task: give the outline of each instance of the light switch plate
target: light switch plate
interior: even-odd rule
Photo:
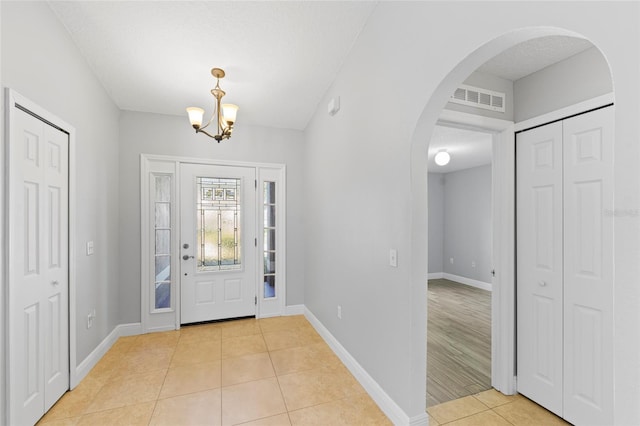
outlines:
[[[389,265],[393,267],[397,267],[397,250],[395,249],[390,249],[389,254]]]
[[[86,248],[87,256],[93,255],[94,253],[94,242],[92,241],[88,241],[87,244]]]

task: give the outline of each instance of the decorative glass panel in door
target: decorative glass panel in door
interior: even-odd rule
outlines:
[[[276,182],[263,182],[263,198],[264,202],[263,227],[264,231],[263,248],[263,274],[264,298],[272,298],[276,296],[276,199]]]
[[[155,237],[155,281],[154,294],[155,298],[154,309],[162,309],[171,308],[171,193],[172,177],[169,175],[153,175],[155,187],[155,197],[154,201],[155,219],[154,229]]]
[[[197,193],[198,198],[196,218],[197,222],[197,265],[199,271],[233,270],[241,268],[241,188],[241,180],[232,178],[220,178],[196,177]]]

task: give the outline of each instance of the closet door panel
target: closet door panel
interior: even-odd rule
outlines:
[[[565,419],[575,424],[611,424],[613,420],[613,221],[614,214],[613,179],[613,108],[609,107],[568,119],[563,121],[564,177],[564,331],[565,338],[564,357],[564,391]]]
[[[516,144],[517,194],[517,345],[518,391],[558,415],[562,415],[563,372],[562,368],[563,310],[562,189],[562,123],[555,123],[518,134]]]

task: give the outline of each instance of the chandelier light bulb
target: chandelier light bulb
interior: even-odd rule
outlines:
[[[434,159],[436,164],[439,166],[444,166],[449,163],[450,159],[450,154],[445,150],[441,150],[443,151],[440,151],[436,154]]]
[[[190,122],[193,127],[197,129],[201,127],[203,119],[204,111],[202,108],[194,107],[190,107],[186,109],[189,117]]]
[[[223,104],[222,107],[222,113],[225,123],[233,125],[235,123],[237,115],[237,112],[239,108],[235,105],[233,104]]]

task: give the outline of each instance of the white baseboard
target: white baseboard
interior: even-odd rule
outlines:
[[[413,417],[409,419],[409,426],[428,426],[429,422],[427,413],[425,413]]]
[[[305,306],[304,314],[307,319],[353,375],[364,388],[385,414],[395,425],[427,426],[429,417],[425,414],[410,418],[384,391],[380,386],[367,372],[310,311]]]
[[[134,323],[130,324],[123,324],[116,326],[88,356],[71,372],[70,383],[70,389],[74,389],[80,382],[100,360],[115,343],[119,337],[133,335],[141,334],[142,328],[140,323]]]
[[[428,276],[428,280],[436,279],[440,279],[444,278],[444,273],[442,272],[437,272],[435,273],[429,273]]]
[[[443,278],[453,281],[478,288],[489,291],[492,291],[492,284],[456,275],[447,273],[443,273]]]
[[[128,324],[122,324],[117,327],[119,331],[118,337],[137,335],[142,334],[142,327],[141,323],[130,323]],[[174,326],[168,330],[175,330]]]
[[[285,307],[285,311],[284,315],[286,316],[297,315],[301,315],[305,314],[305,306],[304,304],[300,304],[298,305],[289,305]]]

